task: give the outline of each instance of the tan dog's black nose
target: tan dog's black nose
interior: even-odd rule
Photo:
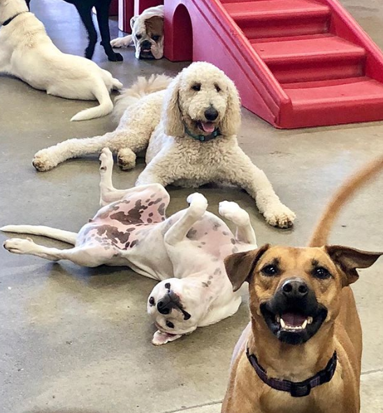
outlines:
[[[282,291],[284,295],[288,298],[301,298],[305,297],[308,293],[309,289],[306,283],[306,282],[301,279],[290,279],[286,281],[285,281],[282,286]]]

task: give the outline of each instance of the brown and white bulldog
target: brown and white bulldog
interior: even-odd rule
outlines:
[[[330,227],[341,207],[362,184],[383,168],[383,156],[350,180],[341,188],[323,215],[308,247],[296,248],[266,245],[253,251],[234,254],[225,259],[226,270],[235,292],[245,281],[249,281],[251,321],[243,333],[234,351],[229,385],[221,413],[360,413],[360,383],[362,344],[362,332],[353,294],[349,285],[358,279],[357,269],[370,267],[383,253],[366,252],[342,246],[326,246]]]
[[[129,46],[134,45],[136,49],[135,53],[136,59],[160,59],[163,57],[164,41],[164,6],[160,5],[146,9],[141,15],[132,17],[130,23],[132,31],[132,34],[121,38],[116,38],[111,41],[111,46],[115,48],[129,47]]]

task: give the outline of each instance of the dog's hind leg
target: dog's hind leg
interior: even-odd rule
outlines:
[[[97,13],[97,18],[102,41],[101,43],[104,49],[109,61],[123,61],[123,56],[119,53],[115,53],[112,48],[110,44],[111,38],[110,40],[109,19],[109,9],[110,1],[104,1],[96,4],[95,6]]]
[[[236,238],[239,242],[256,245],[256,236],[252,226],[251,225],[249,214],[236,203],[234,202],[222,201],[219,205],[219,214],[223,217],[232,222],[236,225]]]
[[[82,1],[79,1],[74,4],[77,9],[81,19],[87,31],[88,35],[89,42],[87,47],[85,51],[85,58],[92,59],[97,41],[97,32],[94,25],[92,17],[92,11],[90,6],[84,5]]]
[[[13,238],[4,242],[4,248],[10,252],[16,254],[37,256],[51,261],[68,260],[78,265],[89,267],[96,267],[111,261],[114,256],[118,255],[118,250],[111,248],[107,249],[99,245],[89,246],[84,246],[61,250],[56,248],[50,248],[36,244],[29,238],[25,239]]]
[[[85,155],[96,154],[100,152],[104,147],[108,147],[115,152],[124,146],[124,142],[128,139],[124,130],[107,133],[105,135],[91,138],[79,139],[73,139],[67,140],[56,145],[39,151],[35,155],[33,161],[33,166],[39,171],[47,171],[52,169],[61,163],[68,159],[75,158]]]
[[[207,200],[201,193],[195,193],[188,196],[187,200],[190,205],[183,215],[166,233],[164,237],[164,241],[169,245],[173,246],[178,243],[184,240],[187,234],[193,225],[203,216],[206,211],[207,207]]]
[[[152,187],[154,193],[155,192],[160,193],[165,190],[161,186],[157,184],[143,185],[139,187],[135,187],[128,189],[124,190],[120,190],[115,188],[112,181],[113,161],[112,152],[108,148],[104,148],[101,153],[100,158],[100,201],[100,205],[103,206],[107,205],[113,202],[121,200],[125,196],[130,193],[136,193],[142,190],[145,190]]]

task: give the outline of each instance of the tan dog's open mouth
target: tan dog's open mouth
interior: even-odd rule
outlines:
[[[317,333],[327,316],[327,309],[316,301],[311,304],[300,302],[293,303],[281,302],[280,298],[277,294],[269,301],[262,304],[260,308],[264,319],[271,332],[281,341],[286,343],[295,345],[305,343]]]

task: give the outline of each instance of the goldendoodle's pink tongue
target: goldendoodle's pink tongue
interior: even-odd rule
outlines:
[[[210,133],[214,132],[215,128],[215,124],[211,122],[201,122],[202,127],[205,133]]]

